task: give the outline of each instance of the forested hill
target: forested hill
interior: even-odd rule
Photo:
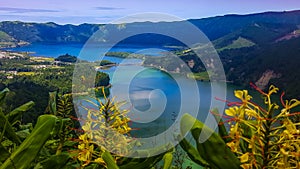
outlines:
[[[145,22],[112,25],[94,24],[89,24],[73,25],[69,24],[65,25],[60,25],[51,22],[47,23],[27,23],[16,21],[4,21],[0,23],[0,30],[5,40],[16,41],[23,41],[31,43],[39,42],[52,43],[85,43],[88,38],[96,31],[100,30],[101,36],[96,39],[98,41],[109,41],[109,35],[127,32],[135,32],[138,30],[148,29],[165,30],[174,30],[182,28],[183,22],[161,22],[157,23]],[[270,12],[246,15],[229,15],[199,19],[188,20],[195,25],[207,35],[210,40],[215,40],[224,36],[232,32],[234,32],[251,25],[263,23],[285,25],[293,29],[300,24],[300,11],[292,11],[288,12]],[[173,39],[160,36],[153,36],[145,35],[130,39],[127,43],[140,43],[141,38],[144,43],[162,43],[169,44],[176,43]],[[2,36],[0,38],[2,41]]]
[[[66,43],[70,42],[75,43],[83,43],[95,32],[99,29],[100,25],[94,24],[82,24],[77,26],[69,24],[65,25],[60,25],[51,22],[47,23],[27,23],[16,21],[4,21],[0,23],[0,31],[4,32],[9,36],[16,40],[29,42],[30,43],[40,42],[49,43]]]

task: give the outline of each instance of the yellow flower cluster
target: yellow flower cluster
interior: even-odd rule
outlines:
[[[87,116],[82,127],[84,133],[79,137],[80,143],[78,146],[79,152],[77,159],[85,163],[83,165],[87,165],[92,162],[100,164],[105,166],[105,163],[101,157],[101,156],[104,151],[108,151],[120,156],[128,153],[133,140],[129,135],[131,129],[128,124],[130,120],[127,116],[128,111],[120,109],[121,103],[114,102],[114,99],[110,99],[105,97],[103,101],[96,99],[99,104],[94,104],[91,100],[86,100],[99,108],[97,109],[89,109],[84,107],[87,111]]]
[[[296,120],[292,121],[294,117],[300,114],[291,110],[300,105],[300,101],[294,99],[290,101],[286,101],[282,108],[271,100],[271,95],[277,93],[279,89],[273,86],[271,86],[268,93],[263,93],[265,106],[264,108],[259,106],[250,100],[253,98],[249,95],[247,90],[235,91],[235,96],[242,101],[235,104],[237,106],[233,106],[225,110],[225,114],[231,118],[229,121],[230,129],[229,136],[232,140],[226,144],[230,149],[238,155],[241,163],[241,167],[245,169],[260,168],[300,168],[300,134],[299,130],[300,126],[300,122]]]

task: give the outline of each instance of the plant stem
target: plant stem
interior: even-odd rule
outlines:
[[[266,144],[264,145],[263,152],[263,167],[268,166],[271,156],[269,152],[269,149],[271,145],[270,144],[270,137],[269,137],[271,134],[271,129],[273,117],[273,114],[275,106],[274,104],[270,104],[270,107],[268,112],[267,117],[268,120],[266,120],[265,127],[266,127],[265,130],[266,130],[265,132],[264,139]],[[268,98],[268,99],[270,103],[270,98]]]

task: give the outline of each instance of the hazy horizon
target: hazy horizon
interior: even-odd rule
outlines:
[[[211,18],[216,17],[220,17],[230,15],[241,15],[239,16],[248,15],[257,14],[273,12],[276,13],[285,12],[289,12],[300,11],[300,9],[294,9],[296,10],[292,10],[274,11],[265,11],[253,13],[238,14],[236,13],[230,13],[222,15],[218,15],[205,17],[199,18],[192,18],[182,19],[181,21],[186,20],[201,19]],[[32,21],[14,20],[1,20],[1,18],[0,17],[0,22],[6,22],[4,21],[15,22],[33,23],[54,23],[58,25],[69,25],[69,24],[73,25],[90,24],[112,24],[110,23],[91,23],[87,22],[77,23],[60,23],[53,21],[43,21],[45,22]],[[152,21],[154,20],[147,21],[149,20],[142,21],[138,21],[132,20],[134,21],[124,22],[126,23],[130,23],[147,22],[157,23],[160,22],[170,22],[179,21],[181,20],[172,20],[164,21],[166,20]],[[111,23],[114,24],[116,23]]]
[[[161,13],[176,16],[179,20],[197,19],[234,14],[242,15],[249,14],[267,12],[278,12],[298,10],[300,9],[300,1],[296,0],[288,0],[284,1],[278,0],[266,0],[262,1],[258,0],[248,1],[232,0],[229,2],[223,0],[205,1],[190,0],[182,1],[175,1],[167,0],[163,1],[155,0],[148,1],[144,0],[129,0],[125,1],[115,0],[96,0],[76,1],[67,0],[63,1],[57,0],[45,0],[41,1],[29,0],[25,0],[21,1],[17,0],[6,1],[0,2],[0,21],[7,21],[37,22],[39,23],[54,22],[58,24],[74,24],[76,25],[86,23],[107,24],[129,15],[144,13]],[[130,18],[132,22],[140,22],[149,21],[153,22],[166,21],[174,21],[174,19],[167,18],[163,18],[147,16],[148,17],[136,18]]]

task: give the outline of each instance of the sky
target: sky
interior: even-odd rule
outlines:
[[[146,21],[151,21],[155,22],[160,21],[168,21],[186,19],[196,19],[217,16],[221,16],[227,14],[244,14],[257,13],[269,11],[283,11],[300,10],[300,0],[146,0],[65,0],[0,0],[0,21],[8,21],[43,22],[54,22],[60,24],[103,23],[115,23],[123,21],[127,22]],[[120,20],[120,18],[127,18],[127,20]],[[152,15],[152,11],[158,15]],[[161,12],[165,15],[159,15]],[[168,15],[172,16],[174,17],[168,17]]]

